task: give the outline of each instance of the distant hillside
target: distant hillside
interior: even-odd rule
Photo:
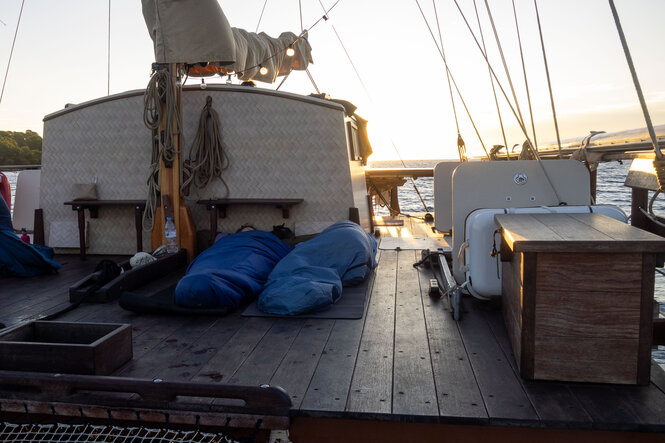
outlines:
[[[34,165],[41,164],[42,144],[42,138],[38,133],[28,130],[25,132],[0,131],[0,165]]]

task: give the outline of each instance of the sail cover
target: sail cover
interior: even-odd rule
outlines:
[[[305,36],[300,38],[291,32],[284,32],[278,38],[273,38],[263,33],[258,34],[231,27],[221,8],[216,0],[142,0],[143,13],[145,22],[154,45],[155,59],[157,63],[179,63],[209,66],[213,68],[205,70],[207,75],[220,74],[235,72],[240,80],[252,79],[270,83],[274,82],[278,76],[285,75],[294,70],[305,70],[312,61],[311,48]],[[290,45],[296,53],[291,58],[285,54]],[[266,74],[260,73],[261,66],[268,70]]]

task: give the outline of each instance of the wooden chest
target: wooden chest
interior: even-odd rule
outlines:
[[[77,323],[46,321],[34,321],[0,334],[0,370],[48,372],[97,375],[108,375],[132,358],[132,345],[131,324]]]
[[[652,312],[656,253],[665,252],[665,239],[599,214],[502,214],[495,217],[502,231],[501,251],[503,315],[521,375],[527,379],[632,384],[649,384],[653,320]]]

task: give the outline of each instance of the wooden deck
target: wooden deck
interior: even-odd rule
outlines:
[[[498,305],[463,299],[463,319],[458,324],[453,320],[446,300],[428,296],[429,271],[412,267],[421,254],[413,250],[381,250],[375,279],[363,320],[348,320],[241,317],[239,311],[223,317],[197,316],[140,316],[119,307],[117,303],[83,305],[57,319],[65,321],[131,323],[133,330],[133,359],[118,370],[113,376],[185,382],[199,382],[257,386],[264,384],[283,387],[291,398],[291,440],[305,441],[333,441],[377,441],[382,438],[408,440],[400,435],[420,436],[416,441],[463,435],[470,441],[488,430],[495,440],[520,438],[553,441],[564,438],[602,439],[606,442],[625,438],[661,441],[665,432],[665,372],[654,363],[651,384],[645,387],[593,384],[525,381],[520,378]],[[59,256],[63,268],[58,274],[32,279],[0,279],[0,322],[9,326],[68,306],[68,287],[92,271],[100,256],[83,261],[77,256]],[[432,233],[426,225],[406,219],[403,227],[384,228],[384,235],[424,237]],[[606,431],[624,431],[612,435]]]

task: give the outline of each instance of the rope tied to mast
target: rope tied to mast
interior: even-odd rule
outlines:
[[[144,110],[143,117],[145,126],[153,133],[151,162],[147,180],[148,194],[143,215],[143,226],[145,231],[151,231],[154,226],[154,217],[159,200],[158,196],[161,191],[159,181],[160,157],[166,163],[172,163],[176,156],[174,136],[179,134],[182,123],[176,100],[176,92],[168,69],[155,70],[151,77],[144,95]],[[161,120],[164,119],[164,130],[160,133],[159,129]],[[174,131],[174,122],[177,127],[178,133]],[[162,116],[162,104],[165,109]]]

